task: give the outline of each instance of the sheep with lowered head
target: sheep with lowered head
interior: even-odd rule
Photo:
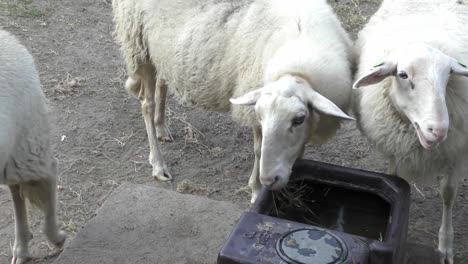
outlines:
[[[355,90],[354,107],[360,129],[368,138],[389,160],[389,173],[400,176],[412,182],[427,183],[440,179],[440,192],[443,204],[442,222],[440,227],[438,249],[441,254],[441,263],[453,263],[453,239],[452,210],[459,180],[466,176],[466,167],[468,160],[468,78],[468,70],[462,62],[468,60],[468,28],[466,22],[468,18],[468,6],[453,0],[433,0],[428,2],[401,0],[385,1],[359,35],[356,46],[360,55],[358,78],[354,85]]]
[[[166,94],[169,85],[181,101],[209,111],[232,111],[232,117],[243,125],[253,127],[255,162],[249,185],[252,189],[252,203],[258,193],[262,183],[274,190],[282,188],[288,181],[294,161],[302,155],[306,142],[322,142],[332,136],[338,128],[341,119],[351,119],[344,112],[350,102],[352,79],[350,70],[352,63],[351,42],[326,0],[295,0],[291,1],[275,0],[242,0],[238,1],[218,0],[199,1],[149,0],[113,0],[115,35],[127,64],[129,77],[126,83],[126,89],[140,98],[150,146],[149,161],[153,167],[153,176],[160,180],[170,180],[171,176],[164,162],[157,139],[166,140],[170,138],[164,119]]]
[[[21,264],[26,262],[30,256],[27,243],[33,238],[29,228],[25,200],[28,199],[32,204],[41,208],[45,216],[45,223],[44,232],[50,241],[57,246],[62,246],[65,240],[65,233],[59,229],[56,214],[56,175],[57,163],[53,155],[45,99],[41,89],[38,74],[32,57],[25,47],[20,44],[14,36],[7,32],[0,30],[0,148],[0,184],[8,185],[12,195],[15,214],[15,241],[13,247],[13,253],[12,264]]]

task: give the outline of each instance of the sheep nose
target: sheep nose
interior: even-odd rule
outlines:
[[[439,127],[432,125],[427,127],[428,131],[429,132],[439,141],[445,140],[446,136],[447,136],[448,128],[446,127],[439,126],[441,127]]]

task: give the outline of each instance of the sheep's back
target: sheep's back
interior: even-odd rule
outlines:
[[[468,25],[466,22],[468,18],[468,4],[458,4],[456,0],[444,1],[446,0],[432,0],[430,4],[417,1],[395,0],[397,1],[384,1],[380,8],[369,21],[364,28],[359,34],[355,46],[360,58],[358,75],[362,74],[374,65],[384,60],[395,47],[403,47],[413,42],[421,42],[426,43],[460,60],[468,60]]]
[[[243,1],[212,1],[206,2],[202,5],[195,1],[188,1],[183,3],[166,1],[162,1],[163,6],[158,9],[158,15],[147,16],[145,24],[145,34],[152,62],[156,66],[158,78],[167,79],[170,88],[181,102],[208,110],[215,111],[228,111],[230,107],[229,99],[237,85],[236,81],[238,70],[238,60],[241,55],[234,53],[241,48],[235,48],[236,42],[234,36],[245,13],[252,1],[245,0]]]

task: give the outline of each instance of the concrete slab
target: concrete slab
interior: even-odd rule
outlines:
[[[99,210],[94,218],[90,220],[53,264],[130,264],[134,263],[143,264],[147,263],[172,264],[202,264],[215,263],[218,252],[244,210],[233,204],[216,201],[201,197],[177,193],[173,191],[142,185],[130,184],[126,183],[116,189]]]

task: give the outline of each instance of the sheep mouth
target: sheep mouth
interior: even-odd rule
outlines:
[[[419,124],[416,121],[414,124],[415,129],[417,133],[420,144],[426,149],[429,150],[435,145],[439,142],[437,141],[428,140],[424,135],[420,128]]]
[[[276,182],[275,182],[272,184],[266,187],[270,190],[273,191],[278,191],[282,189],[285,185],[278,182],[278,181]]]

